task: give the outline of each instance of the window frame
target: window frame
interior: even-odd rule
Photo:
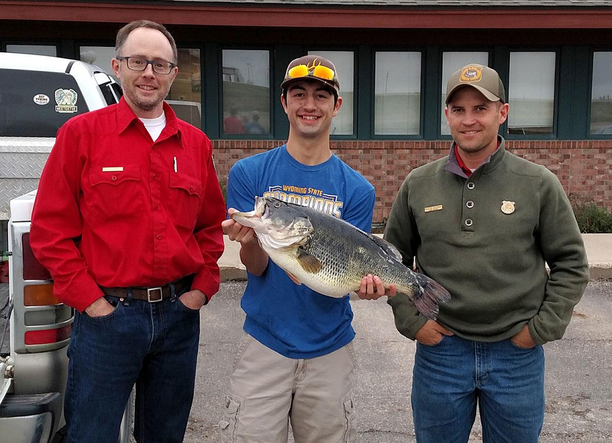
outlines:
[[[96,47],[106,47],[111,48],[114,54],[115,46],[115,42],[107,41],[98,41],[80,40],[75,42],[74,48],[75,52],[73,59],[84,61],[80,59],[81,52],[81,48],[85,46]],[[115,77],[110,66],[105,67],[100,65],[100,63],[96,61],[94,64],[99,67],[113,77]]]
[[[7,52],[7,45],[16,45],[39,46],[44,46],[55,47],[56,55],[50,57],[63,57],[62,52],[62,46],[60,41],[52,40],[6,40],[2,41],[1,50],[3,52]],[[50,55],[43,54],[42,55],[48,56]]]
[[[558,123],[559,119],[560,109],[559,111],[560,101],[559,86],[561,81],[560,68],[562,57],[561,51],[559,47],[533,47],[529,48],[521,47],[508,47],[504,54],[506,70],[503,76],[498,70],[504,84],[508,104],[510,101],[510,55],[514,52],[528,53],[537,52],[550,52],[555,54],[554,80],[553,95],[553,108],[552,129],[550,134],[509,134],[509,124],[510,114],[503,126],[503,135],[506,140],[555,140],[559,139],[558,135],[559,127]]]
[[[612,46],[607,47],[593,47],[589,48],[589,58],[588,81],[587,111],[586,130],[586,138],[594,140],[607,140],[612,139],[612,132],[609,134],[592,134],[590,130],[591,122],[592,100],[593,83],[594,65],[594,56],[596,52],[609,52],[612,56]]]
[[[217,138],[223,140],[273,140],[275,137],[275,126],[274,122],[276,109],[273,101],[275,91],[274,80],[274,65],[273,60],[275,51],[274,46],[260,45],[256,46],[236,45],[227,45],[219,44],[218,49],[217,83],[219,91],[217,105],[218,118],[216,124]],[[268,134],[225,134],[223,129],[224,91],[223,68],[223,50],[246,51],[268,51],[269,93],[268,101],[270,117],[269,119],[270,125],[270,129]]]
[[[370,133],[368,139],[375,140],[420,140],[424,139],[424,129],[426,116],[425,111],[426,100],[425,87],[426,65],[427,55],[426,48],[422,47],[407,46],[403,47],[402,46],[373,46],[371,49],[371,60],[369,72],[370,82],[369,82],[371,101],[371,105],[369,108],[369,117],[370,123],[369,127]],[[396,134],[376,134],[375,129],[375,122],[376,78],[376,54],[379,52],[394,52],[419,53],[421,57],[420,76],[420,92],[419,102],[420,106],[419,129],[417,134],[408,134],[404,135]]]

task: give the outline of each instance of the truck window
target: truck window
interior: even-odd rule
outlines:
[[[0,69],[0,136],[39,137],[55,137],[57,131],[68,119],[88,111],[86,103],[74,78],[63,73],[35,72],[19,70]]]
[[[106,83],[108,84],[99,85],[99,87],[101,91],[107,105],[111,105],[116,103],[118,102],[113,90],[110,83]]]

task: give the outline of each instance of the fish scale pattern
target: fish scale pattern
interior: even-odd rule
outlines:
[[[367,235],[345,222],[337,220],[333,217],[305,208],[314,229],[308,241],[304,246],[304,251],[317,258],[323,266],[317,277],[325,282],[328,286],[336,288],[341,292],[347,293],[358,289],[363,276],[370,273],[378,275],[386,283],[394,283],[401,292],[411,296],[419,288],[413,273],[399,261],[392,257]]]

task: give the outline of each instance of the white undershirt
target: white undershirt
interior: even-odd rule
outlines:
[[[151,119],[141,118],[140,119],[149,133],[153,141],[156,141],[159,136],[165,127],[166,125],[166,120],[165,113],[162,113],[159,117]]]

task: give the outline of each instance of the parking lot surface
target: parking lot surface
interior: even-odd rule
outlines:
[[[572,321],[563,339],[546,345],[546,413],[544,426],[540,441],[544,443],[586,442],[593,443],[612,442],[612,317],[612,280],[596,280],[590,282],[582,301],[576,306]],[[391,310],[384,300],[372,301],[359,300],[355,297],[351,302],[355,315],[353,324],[357,334],[355,345],[359,363],[356,389],[358,441],[362,443],[401,443],[414,442],[410,403],[413,358],[415,345],[396,331]],[[222,416],[225,393],[242,329],[244,315],[238,304],[246,282],[224,282],[220,291],[201,312],[202,329],[195,398],[185,441],[189,443],[218,442],[218,421]],[[470,441],[481,441],[481,433],[477,418]]]

